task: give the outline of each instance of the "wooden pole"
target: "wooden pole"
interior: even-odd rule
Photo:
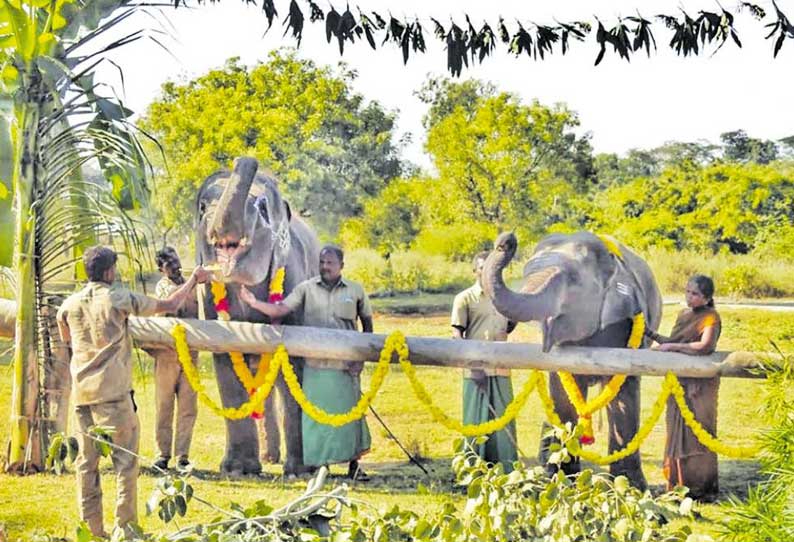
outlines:
[[[538,344],[510,342],[464,341],[439,338],[407,337],[411,362],[417,365],[472,368],[501,367],[516,369],[566,370],[579,374],[594,374],[665,375],[669,370],[681,376],[696,377],[757,377],[747,370],[758,366],[760,362],[779,360],[779,355],[748,352],[718,352],[708,356],[696,356],[647,350],[635,350],[619,348],[556,347],[546,354]],[[149,347],[174,343],[170,331],[178,321],[186,327],[188,343],[192,349],[216,352],[239,351],[249,353],[273,352],[282,342],[291,355],[339,360],[342,367],[347,362],[377,360],[387,336],[380,334],[365,334],[351,331],[295,326],[273,326],[243,322],[205,321],[190,319],[130,317],[130,332],[141,347]]]

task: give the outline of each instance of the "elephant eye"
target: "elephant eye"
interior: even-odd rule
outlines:
[[[262,195],[257,197],[255,201],[255,207],[266,223],[270,223],[267,207],[267,200],[266,196]]]

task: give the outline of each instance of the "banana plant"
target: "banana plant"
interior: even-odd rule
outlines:
[[[138,10],[151,8],[153,4],[114,0],[0,0],[0,265],[11,266],[15,278],[16,322],[12,377],[11,439],[7,464],[11,471],[33,471],[42,469],[47,436],[46,414],[39,384],[51,327],[44,320],[47,287],[56,279],[79,272],[82,249],[108,236],[119,250],[135,261],[146,255],[146,239],[129,212],[147,205],[148,192],[145,177],[147,163],[138,139],[140,134],[128,120],[131,113],[109,90],[94,82],[94,73],[110,51],[146,36],[142,29],[111,38],[108,33],[116,30]],[[105,180],[98,182],[81,176],[85,165],[99,165]]]

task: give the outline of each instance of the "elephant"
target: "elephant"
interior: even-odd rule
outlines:
[[[289,205],[281,196],[276,180],[269,176],[257,173],[258,163],[254,158],[236,158],[232,171],[219,171],[206,178],[200,186],[196,199],[196,263],[205,266],[217,265],[222,270],[215,276],[225,283],[229,314],[232,320],[269,323],[268,318],[241,301],[239,295],[241,285],[245,285],[260,299],[268,299],[271,279],[277,269],[285,268],[283,295],[287,295],[299,283],[318,274],[319,242],[313,230],[300,218],[292,215]],[[226,450],[220,466],[220,472],[234,474],[253,474],[261,472],[258,433],[255,420],[249,418],[240,420],[226,420]],[[305,471],[302,454],[301,417],[300,407],[290,395],[283,378],[280,374],[275,387],[282,399],[283,427],[286,443],[285,475],[299,474]],[[235,374],[228,354],[214,354],[214,365],[223,407],[236,407],[248,400],[249,395]],[[265,405],[265,438],[266,456],[273,462],[279,461],[280,439],[272,392]],[[204,309],[207,318],[218,318],[212,295],[204,295]],[[281,323],[298,325],[302,323],[302,313],[294,313]],[[257,367],[259,356],[245,355],[246,362],[253,373]],[[291,358],[297,374],[302,375],[303,359]]]
[[[501,272],[516,254],[517,240],[513,233],[500,233],[482,270],[482,285],[498,312],[513,321],[539,321],[543,336],[542,350],[547,352],[555,345],[626,347],[632,329],[633,317],[640,312],[645,316],[646,329],[657,330],[661,320],[662,298],[652,272],[647,263],[628,248],[612,239],[598,236],[588,232],[579,232],[571,234],[553,234],[541,239],[525,266],[521,291],[516,293],[505,285]],[[639,377],[629,376],[608,408],[610,452],[623,448],[635,435],[639,427],[640,399]],[[638,451],[631,455],[610,465],[612,475],[625,474],[637,488],[647,488]],[[576,409],[571,405],[556,373],[550,375],[550,393],[562,422],[577,422]],[[588,384],[607,381],[609,376],[574,375],[585,398]],[[545,436],[541,443],[540,461],[545,463],[551,438]],[[575,458],[562,469],[569,474],[579,471],[579,459]],[[648,346],[648,339],[643,339],[643,346]]]

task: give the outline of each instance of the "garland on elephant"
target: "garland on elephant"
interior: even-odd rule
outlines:
[[[233,370],[250,397],[259,396],[258,392],[266,382],[270,369],[272,358],[271,354],[265,353],[261,354],[256,374],[252,374],[246,362],[243,354],[239,352],[229,352]],[[211,284],[211,290],[214,306],[219,320],[230,321],[229,308],[225,283],[214,280]],[[285,267],[279,267],[273,275],[269,287],[268,302],[275,303],[283,300],[285,272]],[[255,419],[261,419],[264,415],[264,399],[268,396],[265,394],[260,402],[256,403],[250,415]]]
[[[289,390],[306,414],[320,423],[336,426],[344,425],[363,417],[382,384],[388,371],[393,353],[397,353],[399,362],[417,398],[429,411],[434,420],[453,431],[469,437],[483,436],[502,429],[515,418],[533,391],[537,392],[550,423],[558,428],[563,425],[548,394],[546,378],[542,371],[534,370],[520,392],[506,408],[502,416],[481,424],[465,425],[447,415],[437,406],[417,375],[416,370],[409,358],[409,350],[404,335],[397,330],[388,336],[373,375],[370,388],[348,413],[327,413],[309,401],[301,389],[284,346],[279,345],[262,378],[262,384],[251,396],[247,402],[236,408],[220,408],[207,395],[198,372],[191,359],[185,329],[181,324],[176,324],[172,331],[179,360],[191,385],[198,393],[201,400],[219,415],[234,419],[239,419],[250,415],[264,400],[270,392],[280,369],[284,372]],[[749,458],[758,454],[758,447],[731,446],[720,441],[706,430],[696,419],[686,402],[684,392],[675,374],[671,372],[665,376],[660,394],[654,403],[651,414],[640,427],[633,439],[622,449],[606,455],[578,448],[575,453],[586,460],[602,466],[627,457],[637,451],[658,421],[664,411],[668,397],[673,395],[685,422],[703,445],[720,455],[737,458]],[[596,398],[589,402],[582,401],[576,411],[590,414],[608,404],[618,393],[621,381],[617,376],[613,379]],[[582,433],[584,429],[581,416],[577,430]]]

